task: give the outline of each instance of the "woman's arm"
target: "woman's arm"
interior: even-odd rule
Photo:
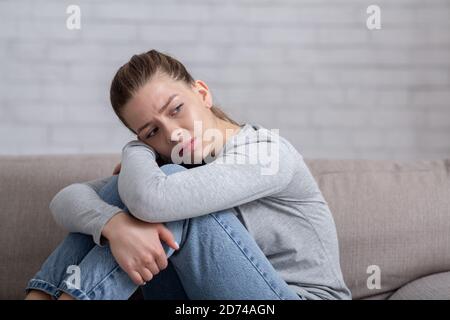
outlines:
[[[102,178],[82,183],[78,183],[72,184],[64,188],[55,195],[51,201],[49,207],[52,214],[56,222],[70,232],[77,232],[92,235],[96,244],[102,245],[104,240],[101,235],[104,226],[113,216],[122,211],[119,207],[108,204],[99,197],[98,192],[107,182],[109,178]]]
[[[154,150],[143,142],[135,140],[129,142],[122,150],[122,165],[118,185],[120,197],[134,216],[141,220],[151,222],[166,222],[194,217],[229,208],[277,193],[285,188],[291,180],[298,165],[299,159],[288,145],[278,139],[278,143],[275,147],[275,152],[278,152],[278,170],[272,174],[262,174],[262,164],[250,164],[248,160],[252,148],[248,145],[242,145],[226,152],[225,156],[234,156],[239,162],[232,164],[215,161],[192,169],[178,172],[167,176],[158,166],[155,160],[156,154]]]
[[[167,267],[167,258],[161,240],[177,251],[178,246],[171,231],[162,224],[147,223],[139,220],[118,208],[103,201],[98,194],[101,188],[108,182],[109,178],[104,178],[81,183],[72,184],[61,190],[53,199],[50,204],[50,209],[57,222],[73,232],[79,232],[92,235],[96,244],[103,245],[103,240],[107,239],[114,257],[120,266],[136,284],[140,285],[144,282],[152,279],[154,275]]]

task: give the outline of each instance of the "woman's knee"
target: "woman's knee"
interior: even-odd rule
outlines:
[[[118,175],[114,175],[110,177],[108,182],[99,190],[98,194],[101,199],[111,205],[113,205],[123,209],[125,209],[125,206],[120,198],[119,192],[118,189]]]
[[[188,170],[188,169],[178,164],[166,164],[160,167],[160,168],[165,174],[169,175],[173,173],[181,171]]]
[[[118,194],[118,175],[114,175],[110,177],[109,176],[109,181],[104,185],[102,187],[99,191],[99,196],[103,199],[105,200],[110,197],[111,194]]]

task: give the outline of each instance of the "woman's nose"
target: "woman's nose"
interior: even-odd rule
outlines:
[[[169,127],[167,128],[166,139],[170,145],[171,144],[173,144],[173,142],[177,142],[176,143],[183,141],[183,129],[182,129],[178,127]]]

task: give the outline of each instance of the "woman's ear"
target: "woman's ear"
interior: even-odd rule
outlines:
[[[196,80],[195,83],[196,90],[200,96],[202,100],[207,108],[211,108],[213,103],[211,94],[208,87],[205,82],[204,82],[201,80]]]

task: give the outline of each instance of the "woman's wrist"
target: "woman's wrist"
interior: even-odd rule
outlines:
[[[111,240],[111,237],[115,234],[114,230],[116,229],[117,225],[122,223],[127,218],[127,214],[123,211],[120,212],[116,214],[110,219],[108,221],[104,226],[101,233],[103,237],[107,239],[107,240]]]

